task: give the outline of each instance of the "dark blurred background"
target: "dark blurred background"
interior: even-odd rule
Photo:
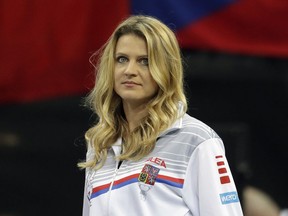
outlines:
[[[189,1],[145,0],[145,6],[141,0],[97,1],[93,0],[81,1],[15,0],[17,1],[1,0],[0,5],[0,191],[0,216],[45,215],[81,215],[84,180],[84,172],[78,169],[76,163],[85,158],[84,132],[93,124],[95,117],[92,112],[83,106],[83,99],[94,83],[94,72],[89,62],[89,57],[104,44],[118,23],[129,14],[149,14],[157,17],[170,26],[175,32],[179,40],[182,51],[185,71],[185,88],[189,102],[189,113],[205,122],[214,128],[224,140],[227,155],[238,188],[240,192],[248,185],[253,185],[268,194],[282,208],[287,208],[287,181],[286,172],[287,139],[288,49],[288,35],[287,20],[288,1],[284,0],[221,0]]]

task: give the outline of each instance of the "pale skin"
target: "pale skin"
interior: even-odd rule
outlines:
[[[141,119],[147,115],[147,110],[146,105],[149,100],[154,97],[157,92],[159,87],[151,75],[149,68],[148,56],[147,47],[146,41],[142,38],[133,34],[128,34],[120,37],[116,45],[115,58],[114,85],[114,89],[117,94],[122,98],[124,113],[128,122],[130,131],[137,127],[140,123]]]
[[[244,190],[243,195],[244,201],[243,203],[245,216],[280,216],[280,209],[276,202],[267,194],[259,189],[256,188],[251,186],[247,186]]]

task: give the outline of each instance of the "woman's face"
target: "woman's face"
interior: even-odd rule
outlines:
[[[122,99],[124,103],[128,103],[132,105],[142,105],[147,102],[155,95],[158,90],[158,86],[152,77],[149,70],[149,66],[147,48],[146,41],[142,38],[133,34],[128,34],[120,37],[116,45],[115,56],[114,86],[115,91]]]

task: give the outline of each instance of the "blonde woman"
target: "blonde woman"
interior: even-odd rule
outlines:
[[[223,143],[217,134],[208,126],[202,122],[186,114],[187,104],[183,89],[183,71],[179,45],[173,32],[162,22],[152,17],[146,16],[131,16],[119,24],[103,48],[98,62],[95,66],[97,75],[94,88],[86,99],[93,110],[99,118],[96,125],[90,128],[86,133],[87,147],[86,161],[79,163],[80,168],[86,168],[86,175],[83,210],[83,215],[152,216],[182,215],[205,216],[236,216],[243,215],[234,182],[225,156]]]

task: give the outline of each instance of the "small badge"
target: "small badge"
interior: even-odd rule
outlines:
[[[228,192],[220,194],[220,197],[222,205],[226,205],[227,204],[239,202],[239,198],[237,192],[235,191],[231,191],[233,192]]]
[[[150,190],[155,183],[156,181],[156,179],[160,170],[160,169],[151,165],[147,164],[146,163],[142,170],[140,174],[139,175],[138,179],[139,183],[139,187],[141,191],[141,197],[144,201],[146,198],[147,192]]]

